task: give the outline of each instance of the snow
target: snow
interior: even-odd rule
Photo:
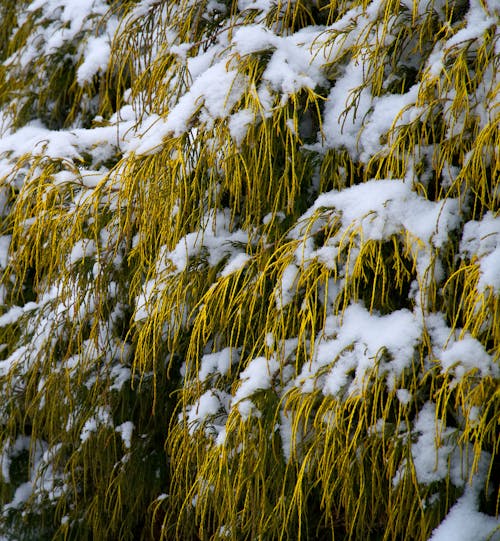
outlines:
[[[401,5],[403,6],[411,12],[415,12],[419,16],[423,15],[428,8],[430,3],[429,0],[401,0]]]
[[[132,434],[134,429],[134,425],[131,421],[127,421],[115,427],[115,431],[119,433],[122,439],[124,445],[126,449],[131,449],[131,444]]]
[[[500,519],[485,514],[478,511],[478,494],[474,487],[467,485],[463,494],[452,507],[441,524],[433,531],[429,541],[500,541]]]
[[[358,134],[362,126],[364,118],[368,112],[371,104],[370,92],[365,87],[355,95],[356,89],[361,87],[363,81],[364,67],[362,63],[357,60],[352,60],[345,69],[343,77],[338,80],[330,92],[325,108],[323,130],[327,145],[333,148],[346,148],[353,156],[358,156]],[[354,107],[354,99],[356,99],[356,107]]]
[[[228,396],[221,392],[217,392],[213,390],[208,390],[199,397],[195,404],[187,407],[186,412],[187,416],[182,414],[180,415],[180,419],[186,422],[191,435],[203,425],[207,424],[206,429],[206,433],[211,434],[215,434],[216,439],[224,430],[225,414],[227,410]],[[210,421],[217,415],[221,416],[221,422]]]
[[[248,130],[248,128],[255,120],[255,115],[251,110],[247,109],[243,109],[233,114],[232,114],[229,120],[229,128],[231,136],[234,140],[237,146],[240,146]]]
[[[258,357],[252,360],[240,374],[240,384],[232,399],[232,403],[237,405],[239,411],[243,419],[247,419],[252,414],[259,415],[252,401],[248,400],[255,392],[269,389],[274,375],[279,369],[279,363],[274,359],[267,359],[264,357]]]
[[[278,91],[282,96],[282,102],[286,96],[295,94],[304,88],[308,88],[312,90],[324,82],[322,73],[314,58],[313,52],[300,45],[300,41],[305,40],[303,33],[299,33],[293,36],[284,38],[276,38],[275,42],[277,46],[276,50],[269,61],[263,75],[263,80],[268,82],[273,90]],[[316,37],[315,31],[313,36]]]
[[[247,263],[251,258],[248,254],[241,253],[237,253],[233,258],[232,256],[221,272],[221,277],[226,277],[236,272],[241,270]]]
[[[229,212],[216,212],[207,215],[198,231],[189,233],[181,238],[173,250],[169,250],[164,245],[160,250],[156,265],[156,277],[162,277],[167,271],[175,275],[186,271],[190,262],[194,259],[206,253],[208,264],[213,267],[230,255],[230,258],[221,272],[220,276],[225,277],[240,270],[246,265],[250,258],[242,249],[234,248],[237,244],[244,246],[248,241],[248,234],[242,230],[231,231]],[[149,313],[148,308],[155,304],[151,300],[165,289],[165,284],[163,280],[152,279],[144,284],[142,293],[136,299],[136,312],[134,317],[137,322],[146,319]]]
[[[233,43],[237,52],[242,55],[246,55],[257,52],[263,51],[271,48],[275,48],[278,46],[279,40],[272,31],[263,24],[257,25],[247,25],[236,30],[233,37]]]
[[[412,446],[412,457],[418,482],[428,484],[445,479],[448,474],[448,462],[450,454],[453,450],[452,446],[446,443],[447,436],[451,435],[451,431],[445,428],[442,422],[437,419],[435,405],[428,402],[420,409],[414,431],[418,435],[418,439]],[[441,440],[441,444],[437,443]]]
[[[404,112],[406,108],[416,103],[419,89],[419,85],[414,85],[404,94],[387,94],[383,96],[374,98],[371,105],[372,111],[364,123],[361,133],[358,137],[356,144],[358,149],[362,148],[361,160],[366,162],[377,153],[382,151],[385,145],[382,141],[384,136],[391,128],[406,124],[410,121],[411,110]],[[338,122],[339,126],[344,121],[339,118]]]
[[[22,504],[26,502],[31,496],[33,491],[32,483],[29,481],[21,484],[16,488],[14,496],[11,502],[10,502],[4,506],[5,510],[18,508],[22,506]]]
[[[411,401],[412,397],[411,393],[406,389],[399,389],[396,391],[396,395],[399,401],[404,405],[408,405]]]
[[[105,2],[99,2],[95,0],[82,0],[76,4],[73,0],[34,0],[27,7],[27,11],[32,12],[42,9],[46,14],[59,12],[59,19],[64,23],[69,23],[71,27],[77,28],[81,26],[85,18],[93,14],[104,14],[107,7]]]
[[[292,301],[297,289],[297,281],[299,274],[299,269],[296,264],[290,263],[284,270],[281,279],[281,287],[275,291],[275,297],[277,308],[281,310]]]
[[[225,213],[219,212],[214,215],[208,215],[200,231],[189,233],[179,241],[175,248],[171,251],[164,251],[159,261],[159,271],[171,263],[177,272],[181,272],[185,270],[190,259],[200,254],[203,248],[208,249],[209,264],[214,267],[226,256],[232,254],[237,266],[234,270],[243,265],[243,258],[247,255],[241,252],[241,257],[234,249],[234,243],[246,243],[248,236],[244,231],[238,230],[231,232],[229,228],[229,216]]]
[[[110,374],[110,378],[113,380],[113,384],[109,387],[111,391],[112,390],[120,391],[127,381],[128,382],[131,378],[131,371],[128,367],[120,365],[115,365],[111,370]]]
[[[83,444],[93,433],[95,433],[101,426],[107,426],[112,427],[113,425],[112,418],[108,407],[98,407],[94,415],[89,418],[84,424],[80,434],[80,439]],[[128,431],[127,433],[128,425],[125,430],[125,435],[121,435],[125,439],[128,435]]]
[[[252,360],[240,374],[241,383],[234,397],[234,401],[237,402],[252,395],[252,394],[258,390],[264,390],[270,388],[271,384],[271,380],[274,374],[279,368],[277,361],[273,359],[267,359],[264,357],[259,357]]]
[[[226,62],[220,62],[208,67],[203,66],[204,71],[197,75],[197,70],[201,71],[203,67],[195,65],[191,62],[189,66],[194,80],[188,92],[183,95],[169,113],[166,120],[158,120],[155,125],[151,125],[147,131],[147,138],[139,138],[129,144],[129,151],[133,151],[139,155],[146,155],[154,153],[160,149],[164,138],[169,135],[178,137],[188,131],[192,120],[195,114],[199,114],[199,120],[210,128],[213,124],[214,120],[228,116],[233,107],[243,94],[244,83],[240,74],[234,70],[228,70]]]
[[[113,148],[120,145],[125,140],[117,138],[117,126],[101,127],[90,129],[75,129],[71,131],[56,131],[47,129],[39,121],[33,121],[11,134],[0,138],[0,157],[3,153],[8,154],[10,158],[18,158],[29,153],[40,156],[55,158],[74,159],[78,161],[83,159],[80,153],[84,151],[89,152],[98,156],[106,149]],[[123,122],[121,134],[126,134],[132,123]]]
[[[441,365],[444,371],[452,371],[458,380],[462,379],[465,374],[470,371],[479,372],[481,377],[491,376],[496,378],[500,377],[500,368],[494,360],[485,350],[483,345],[471,336],[466,336],[462,339],[454,342],[443,350],[440,356]]]
[[[5,313],[0,317],[0,327],[3,327],[13,323],[17,322],[21,316],[25,313],[25,307],[13,306]]]
[[[25,356],[28,351],[28,346],[22,346],[17,348],[13,353],[4,360],[0,361],[0,376],[5,376],[9,373],[12,368],[17,366],[25,360]]]
[[[10,440],[6,441],[0,453],[0,463],[2,480],[7,483],[11,483],[10,470],[12,459],[24,451],[29,451],[30,447],[30,438],[26,436],[18,436],[12,444]]]
[[[487,16],[480,0],[469,0],[469,10],[466,15],[466,25],[461,29],[451,38],[447,42],[447,47],[451,48],[466,41],[472,41],[480,38],[489,27],[497,24],[497,19],[492,16]]]
[[[460,247],[460,251],[464,258],[469,259],[479,258],[480,276],[478,284],[478,290],[482,292],[490,286],[496,294],[500,293],[500,220],[491,212],[487,212],[480,221],[469,221],[464,225]]]
[[[283,454],[286,461],[289,462],[291,458],[295,446],[292,434],[292,422],[291,415],[287,415],[287,413],[282,410],[280,412],[280,421],[279,428],[282,445]]]
[[[9,256],[9,250],[11,239],[11,235],[4,235],[0,237],[0,269],[5,269],[6,268]]]
[[[318,383],[324,395],[342,396],[345,391],[348,395],[356,395],[364,389],[367,377],[377,365],[379,373],[386,373],[388,385],[391,389],[404,370],[413,363],[414,351],[421,337],[422,323],[416,315],[407,310],[399,310],[387,315],[381,316],[370,312],[359,304],[353,304],[346,309],[342,318],[331,316],[325,323],[329,334],[336,338],[318,335],[315,355],[312,362],[305,365],[295,381],[305,393],[312,392]],[[332,366],[317,382],[317,373],[322,373],[325,366]],[[387,361],[380,356],[386,350],[390,357]]]
[[[262,13],[267,13],[272,7],[276,5],[275,0],[238,0],[238,8],[240,11],[251,10],[258,10],[264,12]]]
[[[387,239],[392,235],[397,234],[402,228],[418,239],[429,242],[436,247],[441,247],[448,238],[448,234],[460,223],[458,201],[450,199],[440,202],[431,202],[412,191],[411,187],[402,180],[374,180],[339,191],[334,191],[320,195],[311,208],[302,218],[306,219],[313,215],[314,211],[325,208],[335,208],[340,212],[344,228],[355,228],[358,223],[363,227],[363,238],[377,240]]]
[[[93,257],[97,251],[95,242],[91,239],[84,239],[77,241],[73,246],[69,258],[69,263],[72,265],[81,260],[84,259]]]
[[[203,355],[201,362],[201,366],[198,375],[199,380],[202,382],[212,375],[219,375],[223,376],[227,374],[232,363],[237,361],[238,355],[232,348],[228,347],[220,351]]]
[[[111,49],[109,38],[105,36],[98,36],[100,37],[91,38],[86,45],[83,63],[78,67],[77,74],[77,80],[80,85],[93,81],[91,80],[97,73],[105,70],[109,60]]]

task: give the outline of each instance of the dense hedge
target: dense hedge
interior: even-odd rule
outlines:
[[[2,269],[0,327],[0,537],[10,540],[82,539],[318,539],[391,540],[496,539],[500,534],[499,420],[500,416],[500,10],[496,0],[142,0],[138,1],[0,0],[0,265]]]

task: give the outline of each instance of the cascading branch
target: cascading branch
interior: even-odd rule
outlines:
[[[500,404],[500,10],[495,0],[384,0],[94,1],[4,2],[0,5],[0,159],[2,310],[0,317],[0,538],[10,539],[416,539],[495,539],[500,535],[499,434]]]

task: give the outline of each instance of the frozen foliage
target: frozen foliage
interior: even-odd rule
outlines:
[[[199,379],[203,382],[211,375],[218,375],[225,376],[229,371],[233,358],[238,356],[231,348],[224,348],[223,350],[209,354],[205,354],[201,359],[201,366],[198,375]]]
[[[163,539],[305,539],[317,537],[407,539],[426,541],[499,539],[498,429],[500,368],[500,158],[499,154],[500,58],[500,11],[495,0],[360,0],[329,2],[307,0],[171,1],[38,0],[15,3],[0,0],[0,269],[0,538]]]
[[[311,363],[306,364],[298,376],[296,383],[305,392],[311,392],[319,384],[324,394],[341,395],[345,392],[348,396],[362,393],[370,371],[376,369],[386,376],[389,388],[394,389],[395,382],[399,381],[404,370],[410,368],[414,360],[415,348],[421,336],[422,324],[417,315],[403,309],[384,316],[369,313],[363,306],[355,304],[348,307],[341,318],[331,316],[325,322],[325,329],[329,334],[318,336],[315,355]],[[327,372],[324,367],[331,367]]]
[[[480,221],[470,221],[464,226],[460,249],[465,258],[471,259],[478,258],[480,262],[480,278],[477,286],[483,291],[490,286],[497,294],[500,290],[500,223],[497,217],[493,213],[487,212]]]
[[[494,541],[500,538],[498,526],[498,522],[493,518],[475,510],[477,507],[477,493],[473,488],[468,486],[463,494],[453,506],[444,520],[431,536],[430,541],[447,541],[451,540],[462,541],[467,541],[471,539],[479,541]]]
[[[131,449],[131,441],[134,425],[131,421],[127,421],[116,427],[116,431],[120,434],[124,445],[126,449]]]
[[[6,18],[5,23],[13,22],[11,29],[11,37],[17,41],[17,48],[3,63],[7,67],[6,80],[13,90],[11,101],[5,108],[7,118],[25,117],[29,120],[40,116],[53,127],[57,127],[56,114],[60,112],[69,113],[73,104],[67,102],[67,98],[78,96],[78,90],[71,86],[71,76],[76,72],[76,82],[81,87],[106,70],[111,51],[111,44],[119,21],[110,11],[106,1],[90,0],[76,3],[70,0],[65,1],[53,0],[54,1],[25,2],[17,8],[17,20],[10,21]],[[95,113],[95,106],[91,103],[92,95],[82,99],[80,113]],[[60,95],[61,89],[54,86],[59,74],[68,86],[64,91],[69,95]],[[44,88],[48,88],[52,95],[44,97]]]

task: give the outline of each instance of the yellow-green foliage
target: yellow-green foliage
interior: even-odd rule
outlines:
[[[2,310],[0,318],[0,534],[15,539],[428,539],[460,497],[473,501],[473,513],[494,532],[500,510],[499,466],[500,372],[500,77],[500,12],[494,0],[398,1],[393,0],[193,1],[84,2],[79,19],[68,1],[0,2],[0,135]],[[109,56],[87,63],[94,40],[109,44]]]

